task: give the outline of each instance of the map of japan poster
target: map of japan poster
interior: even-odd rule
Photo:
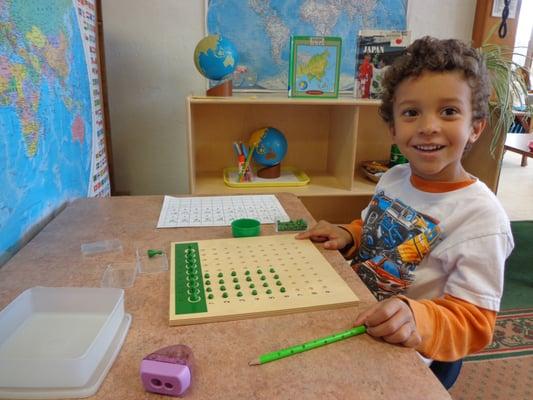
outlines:
[[[239,64],[232,76],[234,89],[238,91],[286,91],[288,86],[291,36],[340,37],[342,41],[342,50],[339,77],[339,92],[353,92],[356,54],[356,41],[359,31],[365,29],[406,30],[406,20],[407,0],[206,0],[206,34],[220,34],[235,45],[239,58]]]

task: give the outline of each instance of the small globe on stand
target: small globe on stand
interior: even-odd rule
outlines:
[[[228,40],[220,35],[210,35],[203,38],[197,45],[194,52],[194,62],[197,69],[204,77],[213,81],[220,81],[220,83],[207,90],[206,94],[209,96],[232,96],[232,83],[231,79],[226,79],[233,73],[238,62],[238,54],[234,45]]]
[[[288,147],[286,138],[282,132],[272,127],[264,127],[252,133],[249,141],[250,147],[254,149],[253,156],[254,162],[264,167],[258,169],[257,174],[258,177],[269,179],[279,178],[281,174],[281,163],[287,152]]]

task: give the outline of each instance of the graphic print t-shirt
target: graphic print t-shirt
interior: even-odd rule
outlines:
[[[436,298],[446,293],[490,310],[498,310],[503,287],[504,264],[514,245],[507,215],[494,195],[485,184],[477,180],[467,186],[444,192],[433,192],[420,189],[411,182],[411,172],[408,164],[402,164],[391,169],[381,177],[371,202],[362,213],[363,229],[358,251],[351,266],[379,301],[400,293],[414,299],[424,299]]]
[[[354,260],[354,269],[379,301],[402,292],[414,281],[414,271],[418,265],[438,241],[440,234],[439,221],[429,216],[425,215],[406,205],[400,200],[387,197],[382,191],[375,195],[367,208],[367,213],[364,222],[360,247],[357,255]]]

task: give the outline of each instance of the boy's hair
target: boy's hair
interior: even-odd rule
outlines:
[[[488,103],[491,91],[489,78],[484,58],[478,51],[458,40],[454,39],[441,40],[427,36],[413,42],[400,57],[398,57],[386,72],[383,80],[382,103],[379,112],[384,121],[391,126],[393,125],[393,102],[396,90],[399,84],[409,77],[418,77],[425,71],[442,72],[463,71],[466,80],[471,89],[471,96],[473,121],[488,118]]]

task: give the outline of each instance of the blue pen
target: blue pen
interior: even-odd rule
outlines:
[[[244,144],[242,144],[242,152],[246,160],[247,157],[248,159],[248,149],[246,145]]]

